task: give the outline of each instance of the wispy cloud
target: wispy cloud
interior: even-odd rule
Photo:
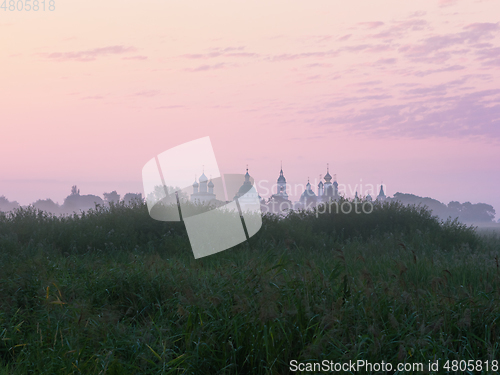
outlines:
[[[417,11],[410,13],[408,17],[409,18],[422,17],[426,15],[427,13],[424,11]]]
[[[135,56],[123,57],[122,60],[146,60],[149,58],[146,56],[141,55],[137,55]]]
[[[398,61],[397,60],[396,58],[382,58],[384,59],[380,59],[375,62],[375,65],[381,65],[394,64]]]
[[[432,74],[455,71],[461,70],[465,69],[465,67],[460,65],[454,65],[443,68],[437,69],[430,69],[423,71],[420,70],[413,73],[413,75],[417,76],[418,77],[423,77]]]
[[[356,86],[371,86],[380,84],[383,82],[380,80],[373,80],[371,81],[366,81],[353,84]]]
[[[317,67],[326,68],[330,68],[334,65],[333,64],[325,63],[313,63],[309,64],[304,65],[309,68]]]
[[[361,22],[357,24],[363,26],[368,29],[372,29],[377,28],[384,25],[384,22],[379,21],[376,21],[372,22]]]
[[[397,21],[394,22],[384,30],[382,30],[375,34],[371,34],[370,37],[374,38],[383,39],[388,39],[401,38],[411,32],[419,31],[423,30],[428,26],[428,22],[423,19],[412,18],[407,20]]]
[[[111,46],[80,51],[64,52],[60,52],[44,53],[40,55],[48,59],[61,62],[64,61],[70,61],[87,62],[96,60],[99,57],[103,57],[111,55],[119,55],[128,53],[136,51],[136,47],[128,47],[120,45]]]
[[[135,96],[149,98],[154,97],[160,95],[161,91],[159,90],[145,90],[134,93],[133,96]]]
[[[228,65],[224,63],[217,63],[219,64],[215,64],[209,65],[210,64],[202,65],[201,65],[195,68],[186,68],[185,70],[189,72],[199,72],[212,70],[223,69]]]
[[[347,34],[337,39],[339,41],[345,41],[349,39],[352,35],[353,34]]]
[[[355,96],[351,96],[343,98],[338,98],[334,100],[326,102],[322,105],[322,111],[331,109],[332,108],[337,108],[346,106],[350,106],[354,104],[363,103],[370,101],[374,101],[387,100],[392,98],[392,96],[388,94],[381,94],[379,95],[373,95]]]
[[[382,101],[379,105],[347,112],[336,116],[317,119],[317,123],[324,126],[333,125],[341,125],[352,132],[375,133],[381,136],[400,136],[416,138],[423,138],[436,136],[449,137],[470,137],[474,136],[500,139],[500,89],[493,90],[480,90],[467,94],[448,97],[441,96],[419,97],[401,104],[384,104]],[[418,93],[424,93],[428,94],[446,91],[446,86],[437,86],[419,89]]]
[[[187,106],[183,105],[164,105],[166,106],[161,106],[154,108],[157,109],[173,109],[184,108]]]
[[[334,50],[327,51],[316,51],[312,52],[292,53],[288,53],[276,55],[269,57],[268,60],[273,62],[280,61],[294,60],[308,58],[320,58],[337,56],[339,52]]]
[[[454,5],[459,1],[457,0],[439,0],[439,7],[445,7]]]
[[[258,53],[244,52],[242,51],[246,48],[242,46],[240,47],[213,48],[210,49],[210,52],[204,53],[194,53],[181,55],[181,57],[192,59],[210,59],[224,56],[225,57],[257,57]]]
[[[428,62],[441,63],[451,58],[453,54],[465,52],[462,50],[452,50],[451,48],[457,46],[468,46],[478,48],[478,43],[484,40],[493,39],[500,30],[499,23],[475,23],[463,27],[463,31],[452,34],[436,35],[423,39],[421,43],[411,45],[405,45],[399,48],[400,51],[415,62]]]
[[[100,100],[104,98],[103,96],[96,95],[94,96],[89,96],[83,97],[80,99],[85,100]]]

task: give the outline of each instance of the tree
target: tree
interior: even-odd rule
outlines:
[[[495,214],[495,210],[491,205],[483,203],[472,204],[469,202],[465,202],[462,206],[460,217],[461,220],[469,222],[490,222],[494,220]]]
[[[77,187],[77,185],[73,185],[71,189],[71,194],[69,195],[80,195],[80,191]]]
[[[165,186],[159,185],[154,187],[154,191],[147,195],[147,200],[151,203],[156,204],[157,202],[162,201],[167,204],[172,204],[170,203],[176,204],[177,200],[175,192],[177,192],[177,196],[178,196],[180,200],[188,200],[188,194],[182,190],[178,187],[166,186],[168,195],[165,199]]]
[[[74,212],[86,211],[93,208],[97,205],[103,205],[104,202],[102,198],[94,195],[80,195],[80,191],[75,184],[71,190],[71,194],[65,198],[63,205],[61,207],[61,212],[70,214]]]
[[[50,199],[46,199],[44,200],[37,200],[34,204],[33,202],[33,207],[43,211],[55,214],[59,213],[59,209],[60,209],[59,205],[55,203]]]
[[[111,204],[115,204],[119,203],[120,199],[120,195],[115,190],[110,193],[105,193],[103,194],[105,202],[109,205]]]
[[[4,196],[0,196],[0,211],[4,211],[5,212],[10,211],[16,209],[20,207],[19,203],[17,201],[13,201],[11,202]]]
[[[138,203],[142,203],[143,201],[142,194],[140,193],[128,193],[124,195],[123,201],[127,206],[132,204],[136,202]]]

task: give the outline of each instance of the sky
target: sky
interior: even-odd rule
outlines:
[[[143,192],[141,170],[148,161],[164,151],[197,138],[210,137],[221,173],[244,173],[248,163],[249,173],[258,181],[268,181],[269,189],[276,182],[282,161],[284,174],[290,184],[317,184],[328,168],[347,189],[346,196],[354,196],[354,191],[383,183],[389,197],[398,191],[441,200],[492,204],[500,216],[500,86],[500,25],[497,0],[352,1],[318,0],[311,2],[293,0],[129,1],[119,0],[74,2],[45,0],[45,10],[27,10],[26,1],[17,1],[15,10],[0,8],[0,194],[25,205],[48,197],[61,204],[75,183],[84,194]],[[294,200],[302,193],[291,191]]]

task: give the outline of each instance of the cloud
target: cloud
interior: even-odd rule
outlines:
[[[439,0],[439,7],[444,7],[451,6],[457,3],[459,1],[457,0]]]
[[[500,47],[495,47],[493,48],[484,48],[476,52],[477,59],[482,61],[483,65],[488,66],[500,66]]]
[[[358,133],[373,133],[382,136],[400,136],[416,138],[424,138],[437,136],[448,137],[484,137],[500,139],[500,89],[482,90],[467,94],[448,97],[419,97],[401,104],[383,104],[370,108],[349,110],[337,116],[324,118],[315,120],[320,125],[326,126],[333,125],[342,125],[345,129]],[[428,88],[427,93],[444,91],[444,87],[435,86]],[[421,88],[420,93],[426,91]]]
[[[147,56],[139,55],[135,55],[137,56],[123,57],[122,60],[147,60],[148,58]]]
[[[225,48],[211,48],[210,51],[212,52],[204,53],[187,54],[181,55],[181,57],[191,59],[208,59],[215,58],[223,56],[226,57],[257,57],[258,53],[242,52],[245,47],[227,47]]]
[[[142,90],[144,91],[137,92],[132,95],[141,97],[150,98],[156,96],[157,96],[162,92],[159,90]]]
[[[359,97],[354,96],[342,98],[337,99],[323,104],[323,110],[328,110],[334,108],[342,107],[358,103],[365,103],[369,101],[374,101],[385,100],[393,98],[391,95],[385,94],[379,95],[373,95],[357,96]]]
[[[427,13],[424,11],[417,11],[410,13],[408,17],[408,18],[421,17],[425,16]]]
[[[404,91],[407,95],[416,96],[442,96],[446,95],[447,91],[448,88],[446,84],[440,84],[442,85],[437,85],[429,87],[417,88]]]
[[[432,74],[445,72],[456,71],[465,69],[465,67],[460,65],[454,65],[439,69],[431,69],[423,71],[417,71],[412,74],[416,76],[419,77],[423,77]]]
[[[259,55],[255,53],[240,52],[237,52],[233,53],[228,53],[223,56],[232,57],[256,57]]]
[[[396,58],[387,58],[385,59],[380,59],[375,62],[375,65],[379,65],[394,64],[398,61],[397,60]]]
[[[345,41],[349,39],[352,35],[353,34],[347,34],[337,39],[339,41]]]
[[[124,54],[136,51],[136,48],[132,47],[127,47],[120,45],[116,45],[88,50],[72,52],[57,52],[41,54],[44,57],[51,60],[60,62],[65,61],[70,61],[87,62],[96,60],[99,57],[103,57],[111,55],[117,55]]]
[[[403,53],[408,57],[414,61],[423,62],[432,62],[441,63],[447,60],[454,54],[464,52],[464,50],[450,50],[450,48],[459,45],[469,45],[478,47],[478,42],[489,39],[493,39],[495,34],[500,30],[499,23],[475,23],[463,27],[463,31],[454,34],[436,35],[423,39],[422,43],[411,45],[406,45],[399,48],[399,51]]]
[[[334,65],[333,64],[323,63],[311,63],[311,64],[304,65],[309,68],[317,67],[326,68],[330,68]]]
[[[204,54],[185,54],[180,56],[186,58],[191,59],[202,59],[218,57],[222,55],[220,52],[210,52],[212,53]]]
[[[183,108],[187,107],[184,105],[168,105],[164,106],[157,107],[154,109],[170,109]]]
[[[331,40],[334,37],[331,35],[315,35],[311,36],[305,36],[304,38],[307,42],[309,45],[311,41],[317,43],[319,43]]]
[[[241,51],[245,49],[245,47],[244,46],[240,46],[238,47],[232,47],[218,48],[220,47],[215,48],[211,48],[211,50],[218,51],[222,52],[223,53],[235,51]]]
[[[412,31],[417,31],[424,30],[428,25],[428,21],[421,19],[408,19],[410,20],[399,21],[395,22],[386,29],[375,34],[370,35],[370,37],[375,38],[382,38],[386,39],[391,38],[400,38]]]
[[[85,100],[100,100],[104,98],[103,96],[96,95],[94,96],[89,96],[83,97],[80,99]]]
[[[193,72],[198,72],[212,70],[222,69],[226,67],[226,64],[224,63],[217,63],[219,64],[205,65],[201,65],[195,68],[189,68],[185,69],[186,71]]]
[[[370,86],[377,85],[383,82],[380,80],[371,80],[373,81],[368,81],[360,82],[353,85],[360,86]]]
[[[338,55],[338,51],[330,50],[329,51],[325,51],[307,52],[291,54],[284,54],[272,56],[268,59],[271,61],[280,61],[293,60],[307,58],[315,57],[316,58],[333,57]]]
[[[361,22],[357,24],[365,27],[365,28],[369,29],[373,29],[384,25],[384,22],[379,21],[376,21],[372,22]]]

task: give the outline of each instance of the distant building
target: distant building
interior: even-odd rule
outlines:
[[[245,179],[242,185],[234,196],[233,200],[237,199],[239,204],[242,211],[255,211],[260,209],[260,203],[262,199],[258,194],[256,190],[253,186],[253,180],[249,174],[247,168],[246,170]]]
[[[327,163],[327,173],[324,177],[325,183],[321,181],[318,185],[318,196],[317,200],[318,204],[320,203],[334,201],[339,199],[340,197],[338,190],[338,184],[336,180],[336,176],[335,174],[333,180],[333,184],[331,181],[332,177],[329,173],[329,166]]]
[[[266,204],[267,208],[267,211],[276,213],[292,209],[293,208],[293,204],[289,199],[286,189],[286,179],[283,174],[282,165],[277,182],[277,189],[276,193],[271,196]]]
[[[383,185],[381,185],[379,194],[378,195],[376,199],[378,201],[382,202],[386,200],[387,198],[385,194],[383,189]]]
[[[311,185],[308,178],[308,183],[306,184],[306,188],[299,198],[299,200],[296,205],[296,208],[307,209],[314,207],[317,203],[318,198],[314,192],[311,188]]]
[[[190,198],[191,202],[201,204],[208,204],[216,202],[216,196],[213,191],[214,185],[210,178],[210,181],[203,172],[198,181],[195,180],[193,184],[193,193]]]

